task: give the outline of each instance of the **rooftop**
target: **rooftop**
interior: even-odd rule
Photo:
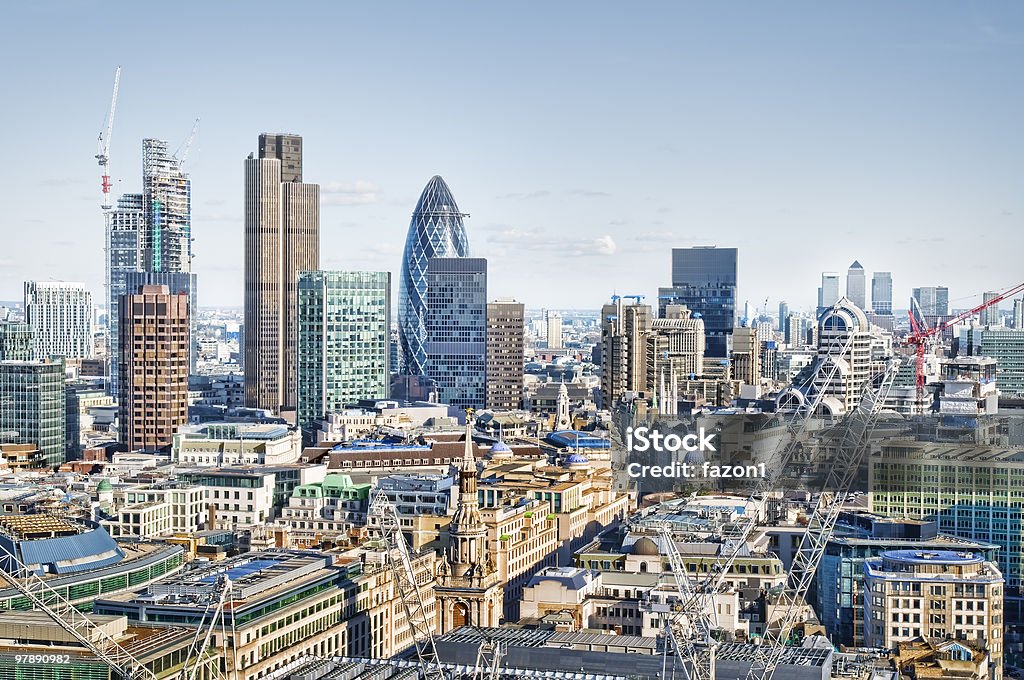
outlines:
[[[46,514],[28,514],[24,515],[0,515],[0,531],[19,539],[36,539],[75,535],[86,529],[82,526],[61,518]]]

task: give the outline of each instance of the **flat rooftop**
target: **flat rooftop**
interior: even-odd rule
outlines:
[[[36,539],[75,535],[84,531],[85,527],[61,518],[46,514],[27,514],[23,515],[0,515],[0,530],[19,539]]]

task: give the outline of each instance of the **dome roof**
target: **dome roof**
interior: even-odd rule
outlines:
[[[658,545],[653,539],[645,536],[636,541],[632,547],[632,554],[646,556],[655,556],[660,555],[660,550]]]
[[[691,465],[703,465],[706,459],[703,452],[696,448],[695,450],[687,451],[684,457],[684,463]]]
[[[589,462],[585,456],[575,453],[570,455],[565,459],[566,465],[575,465],[588,464]]]
[[[113,487],[109,480],[105,479],[102,479],[97,486],[97,492],[105,492],[112,491]]]
[[[490,448],[490,453],[511,453],[512,451],[510,447],[502,441],[496,441]]]

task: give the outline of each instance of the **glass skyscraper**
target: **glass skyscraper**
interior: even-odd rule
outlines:
[[[401,370],[406,375],[426,376],[428,330],[427,332],[427,270],[431,258],[466,258],[469,253],[468,241],[463,222],[465,215],[460,212],[448,186],[440,176],[433,176],[424,189],[412,215],[404,251],[399,289],[398,311]]]
[[[327,413],[340,410],[362,399],[383,399],[388,397],[390,344],[391,274],[386,272],[302,271],[297,276],[297,420],[307,435]]]
[[[431,258],[428,262],[427,273],[426,362],[427,374],[436,386],[439,401],[459,408],[481,408],[485,405],[487,318],[487,260],[482,258]]]
[[[875,314],[884,315],[892,315],[893,310],[892,303],[892,281],[891,272],[874,272],[872,279],[871,305]]]
[[[667,305],[684,305],[703,319],[707,341],[706,356],[717,357],[729,357],[731,338],[736,317],[737,273],[738,250],[734,248],[721,248],[713,246],[672,249],[672,288],[659,288],[659,316],[664,317]]]
[[[63,360],[0,361],[0,443],[33,444],[38,447],[40,457],[37,463],[49,467],[58,466],[64,462],[66,444],[65,369]]]

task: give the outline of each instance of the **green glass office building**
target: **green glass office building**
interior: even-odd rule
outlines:
[[[5,361],[0,361],[0,442],[37,445],[40,453],[38,461],[39,466],[54,467],[64,462],[66,442],[65,371],[63,360],[29,361]]]
[[[326,413],[337,411],[364,399],[387,399],[390,373],[389,359],[391,311],[390,272],[305,271],[299,273],[297,284],[297,418],[305,433],[311,432]]]

